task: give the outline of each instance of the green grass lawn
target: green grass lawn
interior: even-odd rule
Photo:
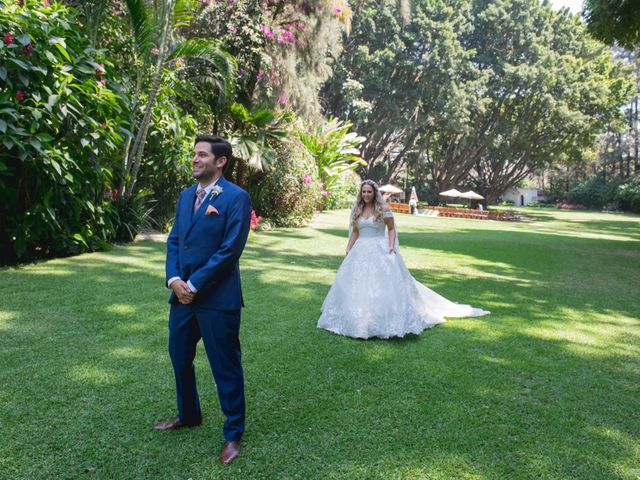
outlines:
[[[164,286],[164,243],[145,241],[111,250],[0,271],[0,478],[209,479],[221,478],[498,479],[639,479],[640,468],[640,216],[529,209],[530,221],[516,223],[399,216],[401,253],[416,278],[448,298],[491,310],[491,316],[451,320],[422,334],[401,339],[363,341],[344,338],[316,328],[319,309],[341,261],[346,243],[347,211],[320,214],[308,228],[252,233],[241,264],[245,297],[242,331],[248,410],[242,458],[228,468],[218,465],[222,419],[202,344],[196,360],[204,418],[202,427],[174,432],[153,432],[150,425],[175,415],[173,376],[167,351],[167,290]]]

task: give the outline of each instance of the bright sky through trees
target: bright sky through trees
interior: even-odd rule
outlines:
[[[551,0],[551,4],[552,4],[554,8],[559,9],[563,7],[568,7],[572,13],[580,13],[582,5],[582,0]]]

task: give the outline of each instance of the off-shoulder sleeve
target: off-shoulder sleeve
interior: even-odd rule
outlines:
[[[386,211],[385,211],[383,216],[385,217],[383,218],[393,218],[393,212],[390,210]]]

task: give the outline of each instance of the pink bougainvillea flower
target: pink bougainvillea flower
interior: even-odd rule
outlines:
[[[295,37],[289,30],[285,29],[284,29],[278,37],[277,41],[279,42],[277,43],[287,43],[295,41]]]
[[[236,33],[237,31],[237,27],[235,26],[231,26],[230,28],[231,32]]]
[[[106,82],[107,83],[106,79],[103,79],[99,80],[98,84],[102,87],[106,86]]]
[[[335,10],[336,13],[339,14],[343,12],[341,11],[343,11],[341,7],[336,7]]]
[[[8,32],[4,34],[3,38],[3,42],[8,45],[13,43],[14,39],[13,35],[9,32]]]
[[[267,38],[272,39],[273,39],[275,35],[268,26],[264,25],[263,24],[260,28],[260,32],[262,32]]]
[[[326,196],[331,196],[332,194],[332,193],[323,189],[321,189],[321,195]]]
[[[312,181],[311,177],[307,174],[305,174],[303,178],[303,183],[306,185],[311,185]]]
[[[289,101],[286,96],[286,92],[283,88],[280,93],[280,95],[277,101],[281,104],[284,105],[288,104],[289,102]]]
[[[22,90],[18,90],[16,94],[16,100],[21,101],[25,98],[25,94]]]

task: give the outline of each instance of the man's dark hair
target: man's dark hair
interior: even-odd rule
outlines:
[[[222,156],[226,157],[227,161],[223,168],[223,174],[226,175],[231,172],[233,167],[232,156],[232,147],[230,143],[222,137],[208,134],[199,134],[195,140],[194,145],[200,142],[206,142],[210,144],[211,151],[216,159]]]
[[[227,157],[227,161],[230,161],[232,157],[232,148],[229,142],[220,136],[216,136],[207,134],[199,134],[195,140],[194,145],[200,142],[206,142],[210,144],[212,152],[216,158],[223,156]]]

